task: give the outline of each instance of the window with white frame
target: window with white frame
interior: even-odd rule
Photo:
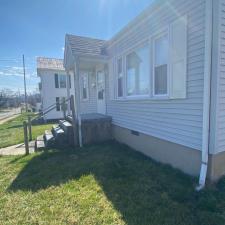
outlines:
[[[126,82],[127,96],[144,96],[149,94],[150,84],[149,85],[150,77],[150,67],[149,46],[147,45],[145,46],[140,48],[130,53],[126,56]]]
[[[117,61],[117,80],[118,78],[117,82],[118,80],[117,85],[117,96],[120,97],[118,98],[123,97],[123,60],[124,59],[120,58]]]
[[[153,48],[154,50],[153,54],[154,59],[153,72],[154,86],[153,91],[154,91],[153,95],[156,96],[164,96],[168,94],[168,62],[169,48],[168,33],[154,39],[154,44]]]
[[[66,88],[66,75],[59,74],[55,74],[55,88]]]
[[[60,75],[59,78],[60,88],[66,88],[66,75]]]
[[[62,111],[66,110],[67,107],[66,102],[66,98],[64,97],[56,97],[56,111]]]
[[[89,95],[88,90],[88,73],[83,73],[81,76],[81,99],[84,100],[88,100],[88,93]]]
[[[116,77],[114,85],[110,92],[113,97],[128,99],[132,99],[133,96],[136,99],[151,98],[151,96],[157,98],[183,99],[187,97],[187,39],[188,19],[187,14],[183,16],[179,17],[165,28],[163,32],[159,35],[151,36],[151,42],[143,47],[137,48],[133,51],[131,51],[127,54],[115,59],[115,77]],[[116,85],[116,95],[114,93]],[[110,80],[114,81],[114,77]]]

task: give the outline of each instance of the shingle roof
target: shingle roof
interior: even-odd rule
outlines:
[[[37,60],[37,69],[46,69],[59,70],[63,70],[61,71],[65,70],[63,65],[63,61],[62,59],[48,58],[42,57],[38,57]]]
[[[81,55],[94,56],[98,56],[102,57],[107,56],[106,50],[104,46],[105,46],[106,42],[105,40],[101,40],[97,39],[72,35],[67,34],[66,36],[67,38],[68,43],[72,51],[72,54],[75,55]]]

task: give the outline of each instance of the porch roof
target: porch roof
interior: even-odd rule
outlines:
[[[73,56],[95,57],[102,58],[107,57],[107,54],[105,46],[107,41],[103,40],[86,37],[79,36],[67,34],[66,37],[66,43],[71,50]]]

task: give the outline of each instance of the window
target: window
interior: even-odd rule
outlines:
[[[66,88],[66,75],[61,75],[55,74],[55,88]]]
[[[60,107],[61,109],[60,104],[60,98],[58,97],[56,97],[56,111],[60,111]]]
[[[55,88],[59,88],[59,85],[58,74],[55,74]]]
[[[169,50],[168,35],[166,34],[154,40],[154,53],[153,51],[154,59],[154,67],[153,65],[154,73],[154,95],[157,96],[164,96],[168,94],[168,58]]]
[[[118,81],[117,86],[117,93],[118,97],[123,97],[123,62],[122,58],[121,58],[117,60],[117,77]]]
[[[155,98],[174,99],[182,99],[187,98],[187,47],[188,19],[187,15],[179,17],[166,27],[160,35],[154,35],[150,42],[142,45],[143,46],[135,49],[137,50],[130,51],[125,55],[121,55],[117,58],[112,58],[109,64],[109,84],[113,83],[113,86],[109,85],[110,99],[120,98],[127,99],[139,99],[155,97]]]
[[[63,111],[67,109],[66,98],[64,97],[56,97],[56,111]]]
[[[149,93],[150,69],[149,48],[147,45],[141,48],[140,48],[126,56],[126,78],[127,96],[148,95]]]
[[[81,75],[81,99],[84,100],[88,100],[88,73],[85,73]]]
[[[66,88],[66,75],[59,75],[59,78],[60,88]]]

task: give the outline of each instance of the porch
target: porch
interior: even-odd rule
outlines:
[[[36,151],[41,150],[44,148],[57,147],[61,148],[64,147],[73,147],[105,142],[111,140],[112,140],[112,126],[111,128],[112,117],[101,114],[95,113],[91,113],[89,114],[81,114],[80,116],[81,122],[77,119],[74,120],[72,116],[67,116],[64,120],[60,120],[58,124],[52,127],[51,131],[46,130],[43,136],[38,137],[35,143],[35,147]]]

